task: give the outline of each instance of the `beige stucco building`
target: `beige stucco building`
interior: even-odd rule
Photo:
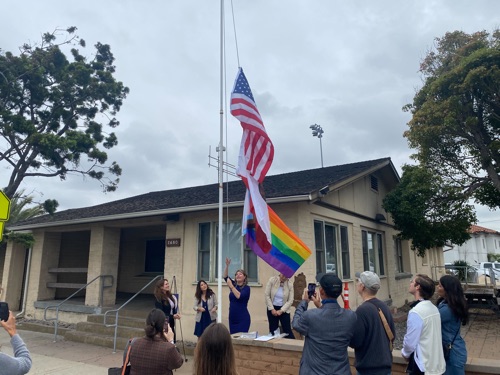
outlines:
[[[59,212],[51,216],[43,216],[20,223],[10,229],[18,231],[32,231],[36,241],[31,250],[9,242],[5,255],[3,277],[4,298],[13,309],[24,310],[27,318],[43,319],[43,309],[49,301],[61,300],[82,286],[96,278],[81,294],[86,306],[72,306],[70,302],[61,310],[60,319],[69,322],[84,321],[88,314],[99,313],[114,305],[118,295],[133,295],[156,276],[163,275],[171,281],[175,275],[177,291],[180,295],[180,310],[185,339],[194,341],[194,312],[192,308],[196,283],[204,278],[216,292],[218,270],[216,264],[218,209],[218,187],[214,184],[204,186],[150,193],[96,206]],[[267,202],[312,251],[312,255],[296,273],[303,273],[311,283],[317,272],[334,271],[349,285],[351,309],[362,302],[355,292],[355,272],[371,269],[380,275],[383,284],[378,297],[400,307],[411,297],[407,292],[411,275],[418,272],[431,274],[434,266],[443,264],[442,249],[428,251],[425,258],[417,258],[407,242],[398,239],[390,217],[382,208],[383,198],[400,180],[389,158],[375,160],[266,177],[264,184]],[[240,235],[244,188],[242,181],[234,181],[225,185],[223,256],[233,258],[230,273],[239,268],[245,268],[249,274],[251,293],[249,308],[252,320],[251,330],[267,332],[267,323],[264,291],[267,280],[277,272],[247,249]],[[225,286],[221,297],[223,322],[228,321],[228,290]],[[150,286],[142,294],[153,292]],[[155,305],[151,295],[151,309]]]

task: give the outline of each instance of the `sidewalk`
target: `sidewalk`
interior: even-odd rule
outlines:
[[[41,333],[23,330],[18,330],[18,333],[25,342],[31,354],[33,363],[32,368],[29,374],[42,374],[107,375],[107,371],[109,367],[119,367],[122,363],[122,351],[118,351],[113,355],[113,348],[108,348],[69,341],[64,341],[64,338],[60,338],[58,342],[53,342],[53,334]],[[12,355],[12,349],[10,343],[10,338],[7,333],[2,330],[0,333],[0,351]],[[175,375],[192,375],[193,357],[187,356],[188,361],[184,363],[180,369],[173,371]]]

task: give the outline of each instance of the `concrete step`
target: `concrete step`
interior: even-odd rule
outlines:
[[[144,329],[145,325],[145,319],[134,318],[134,317],[123,316],[120,314],[118,318],[118,325],[120,326]],[[103,325],[104,323],[104,315],[102,314],[87,315],[87,321],[93,323],[97,323]],[[107,324],[115,324],[115,314],[108,314],[106,321]]]
[[[27,330],[29,331],[45,333],[54,334],[55,328],[53,325],[48,325],[36,323],[28,322],[21,322],[16,324],[16,328],[22,330]],[[70,329],[59,326],[58,329],[58,336],[65,336],[66,332],[70,331]]]
[[[99,334],[87,332],[75,331],[71,330],[66,332],[65,336],[65,340],[80,342],[93,345],[101,346],[109,348],[113,348],[113,336]],[[195,344],[188,342],[184,345],[183,345],[182,341],[177,341],[176,345],[178,349],[182,356],[194,356]],[[116,348],[117,352],[124,350],[128,342],[129,338],[117,337]],[[134,336],[137,337],[141,337],[144,335]]]
[[[145,321],[147,316],[154,307],[154,305],[146,307],[139,307],[132,309],[126,309],[126,308],[119,311],[119,316],[122,317],[122,316],[136,318],[141,319]],[[103,307],[101,311],[102,315],[103,314],[107,311],[111,310],[115,310],[114,309],[107,307]],[[109,316],[113,316],[115,315],[115,311],[113,311],[108,314]]]
[[[114,348],[114,341],[113,343],[114,335],[105,335],[88,332],[74,331],[68,331],[65,335],[65,339],[67,340],[106,347],[110,348]],[[129,338],[117,337],[116,348],[120,351],[124,349],[128,341]]]
[[[107,327],[99,323],[85,322],[77,323],[76,331],[81,332],[100,334],[114,337],[115,327]],[[127,327],[119,325],[117,329],[117,336],[124,338],[139,337],[144,335],[144,329],[142,328]]]

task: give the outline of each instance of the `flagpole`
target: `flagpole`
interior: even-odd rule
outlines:
[[[218,234],[218,298],[217,321],[219,324],[222,320],[222,309],[223,305],[222,290],[222,258],[223,230],[223,153],[224,149],[223,142],[224,95],[223,84],[223,48],[224,18],[224,0],[221,0],[220,5],[220,65],[220,135],[218,151],[218,173],[219,195],[219,202],[218,213],[219,217]]]

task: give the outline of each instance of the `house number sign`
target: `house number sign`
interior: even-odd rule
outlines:
[[[169,247],[180,247],[181,245],[181,239],[179,238],[171,238],[166,240],[166,246]]]

